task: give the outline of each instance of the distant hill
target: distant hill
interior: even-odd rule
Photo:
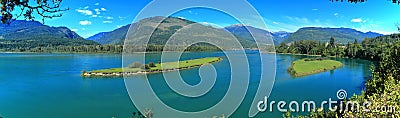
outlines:
[[[264,43],[268,43],[268,41],[271,37],[276,45],[280,43],[289,36],[291,35],[289,34],[291,33],[282,31],[280,32],[269,32],[265,30],[257,28],[251,26],[239,25],[232,25],[224,28],[236,36],[242,37],[248,40],[253,40],[252,35],[257,39],[259,39],[259,42]],[[254,34],[251,35],[249,31],[250,31]]]
[[[162,45],[166,43],[169,38],[173,35],[177,35],[177,31],[183,28],[191,28],[187,31],[182,31],[183,33],[178,33],[180,38],[186,38],[183,40],[197,40],[201,38],[207,40],[211,40],[226,41],[231,39],[225,37],[227,32],[223,30],[184,19],[175,17],[165,17],[157,16],[143,19],[138,22],[132,24],[132,31],[143,31],[143,33],[148,33],[153,28],[157,27],[153,33],[151,38],[148,44],[158,45]],[[123,44],[126,34],[129,29],[130,25],[124,26],[109,32],[103,32],[87,38],[88,40],[92,40],[97,42],[101,44]],[[130,39],[131,43],[138,42],[135,44],[144,44],[140,41],[146,40],[143,37],[149,34],[139,34],[131,38]],[[255,46],[254,42],[240,38],[238,42],[241,42],[244,47],[248,47]],[[161,20],[162,24],[158,24]],[[186,43],[184,42],[178,42],[181,43]]]
[[[394,43],[400,41],[400,34],[392,34],[390,35],[386,35],[380,36],[373,38],[368,38],[363,41],[363,43],[368,44],[372,44],[379,43],[377,44],[384,43]]]
[[[91,40],[92,40],[101,44],[122,44],[131,25],[131,24],[129,24],[122,27],[121,27],[109,32],[104,32],[96,34],[86,39]],[[164,32],[169,32],[170,29],[175,30],[174,27],[178,28],[178,29],[189,24],[194,23],[194,22],[183,19],[172,17],[170,17],[165,19],[164,24],[168,23],[170,25],[163,25],[159,26],[160,29],[167,30]],[[154,27],[157,25],[157,21],[159,21],[165,18],[166,17],[156,16],[157,17],[152,17],[143,19],[136,23],[132,23],[133,27],[134,27],[138,25],[143,26],[149,26]]]
[[[274,32],[272,33],[275,44],[276,45],[280,44],[281,43],[291,35],[291,33],[289,32],[284,31],[280,31],[278,32]]]
[[[330,38],[330,37],[334,37],[336,43],[343,43],[352,42],[356,39],[360,42],[364,40],[366,38],[371,38],[383,35],[378,33],[372,32],[366,32],[366,33],[349,28],[331,28],[311,27],[304,27],[291,34],[288,38],[283,41],[285,43],[290,43],[294,41],[303,40],[315,40],[323,42],[328,42]]]
[[[122,44],[126,35],[128,30],[129,30],[130,25],[126,25],[119,28],[109,32],[102,32],[94,35],[86,39],[91,40],[92,40],[98,43],[103,44]]]
[[[51,27],[43,24],[39,22],[35,21],[16,20],[8,24],[0,24],[0,43],[2,47],[27,47],[50,46],[54,46],[63,45],[67,46],[76,45],[95,45],[99,43],[93,41],[87,40],[83,38],[76,33],[65,27]]]

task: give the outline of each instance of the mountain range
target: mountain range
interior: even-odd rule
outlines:
[[[233,25],[223,28],[221,28],[226,30],[239,38],[248,40],[249,41],[245,41],[241,40],[241,42],[254,42],[254,40],[252,36],[253,35],[256,39],[263,39],[259,42],[265,43],[269,42],[266,40],[271,37],[273,39],[274,43],[280,43],[289,36],[291,36],[289,32],[280,31],[282,32],[269,32],[265,30],[257,28],[251,26],[239,25]],[[124,26],[109,32],[102,32],[94,35],[86,39],[95,41],[101,44],[122,44],[127,33],[129,29],[130,25],[126,25]],[[160,17],[154,17],[143,19],[136,23],[133,23],[133,25],[155,23],[157,23],[153,21],[157,21],[162,19],[165,18],[166,21],[163,24],[166,22],[170,24],[164,26],[175,26],[180,28],[185,26],[189,24],[195,23],[195,22],[173,17],[168,17],[168,18],[162,17],[158,16]],[[159,29],[165,29],[162,31],[167,32],[173,33],[176,31],[168,31],[169,29],[161,25],[160,24]],[[217,31],[219,29],[215,28],[211,30],[213,30]],[[248,32],[249,29],[253,34],[252,35]],[[153,34],[157,35],[157,32]]]
[[[80,36],[66,27],[54,27],[48,26],[36,21],[15,20],[9,24],[0,24],[0,43],[6,44],[34,44],[40,46],[74,45],[87,45],[110,44],[123,44],[126,35],[129,29],[139,31],[145,31],[155,29],[153,34],[149,43],[152,44],[158,45],[166,43],[168,39],[181,29],[183,29],[187,26],[196,24],[193,32],[185,32],[192,35],[179,34],[188,40],[196,40],[195,36],[200,36],[204,38],[216,40],[221,40],[222,42],[230,40],[224,36],[227,31],[232,34],[246,47],[251,47],[255,45],[254,40],[267,44],[272,39],[276,46],[280,43],[289,43],[300,40],[317,40],[323,42],[329,42],[330,37],[334,37],[336,43],[343,43],[352,42],[355,40],[361,41],[367,38],[382,36],[382,34],[371,32],[363,32],[348,28],[334,28],[312,27],[303,27],[293,33],[283,31],[277,32],[270,32],[262,29],[244,25],[233,25],[222,28],[217,28],[181,18],[173,17],[165,17],[157,16],[143,19],[138,22],[120,27],[114,30],[107,32],[102,32],[85,39]],[[134,40],[139,41],[143,39],[139,38],[147,34],[140,34],[141,36],[134,37]],[[194,32],[203,32],[204,34],[199,34],[193,35]],[[249,34],[248,30],[252,32],[254,34]],[[162,24],[158,25],[161,20]]]
[[[130,24],[128,25],[126,25],[112,31],[108,32],[102,32],[89,37],[87,40],[92,40],[98,43],[103,44],[122,44],[126,35],[128,30],[129,30]]]
[[[143,19],[138,22],[132,24],[132,26],[128,25],[122,27],[112,31],[108,32],[103,32],[87,38],[88,40],[92,40],[97,42],[101,44],[122,44],[128,31],[130,26],[132,31],[138,31],[138,35],[137,33],[136,36],[130,38],[130,41],[136,42],[136,44],[142,43],[139,41],[143,41],[148,32],[151,32],[152,29],[156,29],[151,37],[149,44],[159,45],[161,44],[165,44],[171,36],[176,36],[173,38],[180,38],[182,45],[190,45],[188,44],[182,44],[185,42],[191,42],[195,40],[212,40],[222,42],[231,42],[229,36],[225,33],[229,33],[224,30],[205,25],[188,20],[180,18],[174,17],[164,17],[158,16],[156,17],[152,17]],[[238,37],[239,42],[243,45],[248,48],[253,46],[254,48],[255,45],[254,41],[248,40],[246,38]],[[159,22],[163,22],[159,25],[158,24]],[[180,33],[184,31],[186,33]],[[173,42],[176,44],[179,42]],[[143,31],[141,35],[141,31]]]
[[[0,43],[3,44],[18,46],[25,46],[28,44],[33,46],[30,47],[41,46],[47,46],[68,45],[99,45],[96,42],[84,39],[76,33],[72,31],[66,27],[52,27],[48,26],[36,21],[15,20],[8,24],[0,24]]]
[[[283,31],[277,32],[271,32],[258,28],[256,28],[252,26],[240,25],[232,25],[230,26],[224,28],[224,29],[237,36],[245,38],[249,40],[253,40],[252,36],[256,39],[260,39],[259,42],[264,43],[268,43],[268,41],[271,37],[275,44],[279,44],[280,43],[289,36],[290,36],[290,33],[288,32]]]
[[[126,25],[112,31],[108,32],[102,32],[94,35],[86,39],[95,41],[101,44],[121,44],[123,43],[128,31],[130,27],[137,28],[132,30],[137,30],[140,28],[140,30],[149,30],[155,27],[157,27],[157,29],[154,34],[154,37],[158,37],[164,33],[164,35],[167,33],[173,33],[180,28],[189,24],[194,23],[194,22],[188,20],[172,17],[167,18],[159,16],[155,16],[157,17],[151,17],[143,19],[138,22],[131,24]],[[164,18],[163,24],[159,25],[158,24],[159,21],[163,20]],[[171,34],[166,34],[169,35],[173,35]],[[136,27],[136,26],[140,26],[140,27]]]
[[[275,32],[269,32],[269,31],[251,26],[241,25],[233,25],[222,28],[231,33],[240,39],[245,39],[248,43],[254,42],[253,35],[255,39],[259,39],[258,41],[262,43],[268,43],[269,38],[272,38],[275,45],[282,43],[290,43],[295,41],[304,40],[317,40],[323,42],[329,42],[330,37],[334,37],[337,43],[343,43],[352,42],[355,40],[361,41],[367,38],[371,38],[384,35],[379,33],[371,32],[365,32],[358,31],[354,29],[348,28],[335,28],[313,27],[304,27],[300,29],[293,33],[283,31]],[[87,38],[88,40],[92,40],[97,42],[101,44],[122,44],[125,35],[128,30],[130,25],[127,25],[112,31],[108,32],[103,32]],[[195,22],[183,19],[173,17],[165,18],[167,22],[176,26],[183,27],[187,25]],[[154,19],[162,19],[166,17],[152,17],[141,20],[137,23],[132,24],[134,25],[141,24],[145,24],[150,21],[157,21]],[[183,23],[178,21],[183,20],[189,24],[181,24]],[[165,30],[165,26],[163,31],[173,33]],[[249,34],[250,30],[253,34]],[[157,35],[157,33],[154,34]]]

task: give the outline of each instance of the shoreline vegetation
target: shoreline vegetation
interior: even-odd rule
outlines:
[[[319,73],[324,72],[329,70],[333,70],[337,68],[342,67],[343,65],[341,62],[333,60],[330,60],[326,58],[305,58],[307,59],[303,59],[297,60],[291,63],[291,65],[288,69],[288,71],[290,74],[291,75],[297,77],[305,76]]]
[[[49,46],[51,45],[45,46],[31,46],[27,47],[16,45],[5,45],[1,44],[2,42],[0,41],[0,52],[14,52],[35,53],[114,53],[133,52],[145,52],[172,51],[180,49],[184,49],[186,51],[213,51],[218,50],[220,49],[214,46],[204,45],[193,45],[186,48],[178,46],[176,47],[170,47],[171,49],[164,50],[164,45],[158,45],[148,44],[150,45],[139,47],[141,46],[125,46],[122,44],[115,44],[93,45],[67,45]]]
[[[205,58],[201,58],[189,60],[184,60],[173,62],[168,62],[160,63],[160,62],[156,64],[152,62],[151,62],[147,64],[143,64],[139,62],[136,62],[132,64],[127,67],[121,68],[113,68],[97,70],[90,71],[86,72],[87,71],[83,70],[81,76],[84,77],[116,77],[127,76],[145,74],[159,73],[172,71],[183,70],[200,67],[200,66],[214,63],[219,62],[223,59],[220,57],[207,57]]]

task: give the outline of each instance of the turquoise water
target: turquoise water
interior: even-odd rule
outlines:
[[[13,54],[0,54],[0,113],[3,117],[10,118],[50,118],[54,117],[61,118],[74,117],[95,118],[108,118],[115,117],[125,118],[130,116],[136,110],[127,93],[123,78],[110,78],[88,79],[80,77],[81,70],[91,70],[121,66],[121,55],[113,54]],[[271,94],[271,100],[311,100],[319,101],[326,100],[330,98],[335,99],[337,90],[341,89],[345,89],[349,96],[353,94],[359,94],[364,87],[363,83],[371,75],[369,70],[371,63],[365,60],[345,59],[335,59],[344,63],[344,67],[335,70],[298,78],[291,77],[286,71],[292,61],[307,56],[277,55],[277,72],[274,88]],[[196,99],[191,99],[183,98],[170,90],[163,79],[162,74],[153,74],[148,76],[151,83],[155,91],[162,101],[174,108],[186,111],[193,111],[202,110],[214,105],[223,97],[228,88],[230,78],[230,72],[228,60],[224,58],[224,61],[214,64],[218,74],[217,80],[214,87],[208,93],[201,97]],[[255,92],[258,86],[258,74],[252,74],[251,76],[249,89],[243,102],[232,117],[246,117]],[[187,84],[196,85],[200,80],[198,74],[198,69],[182,70],[181,74]],[[223,56],[223,53],[215,52],[206,52],[202,53],[184,53],[182,59],[187,59],[204,57],[209,56]],[[259,113],[256,117],[281,117],[281,113],[276,111]],[[249,54],[249,60],[257,60],[258,56]],[[158,53],[153,53],[148,56],[160,57]],[[257,65],[259,61],[252,61],[249,65]],[[147,61],[157,62],[157,59],[151,59]],[[271,54],[263,54],[263,56],[268,56]]]

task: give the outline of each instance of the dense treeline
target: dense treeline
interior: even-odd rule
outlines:
[[[47,45],[49,46],[28,47],[30,46],[24,47],[4,47],[0,48],[0,51],[11,52],[35,52],[42,53],[61,52],[68,52],[87,53],[121,53],[123,48],[123,46],[121,45],[90,45],[70,46],[53,46]]]
[[[331,56],[342,57],[357,58],[378,61],[380,60],[380,54],[389,46],[400,39],[400,34],[394,34],[387,36],[381,36],[374,38],[367,38],[360,43],[355,38],[354,42],[349,42],[346,44],[336,44],[334,37],[331,37],[329,42],[325,43],[326,42],[319,42],[311,40],[306,40],[296,41],[290,44],[281,43],[276,49],[277,53],[282,53],[303,54],[314,55]]]
[[[138,46],[126,46],[124,51],[127,52],[152,52],[169,51],[183,51],[181,50],[188,51],[215,51],[220,50],[219,48],[211,45],[205,44],[200,44],[196,45],[193,45],[188,47],[184,46],[172,46],[156,45]]]
[[[0,51],[24,52],[26,51],[35,52],[52,51],[56,51],[55,47],[56,48],[61,48],[72,47],[88,45],[92,46],[96,46],[99,44],[93,41],[87,40],[86,40],[82,38],[75,39],[61,38],[41,37],[37,38],[38,37],[35,38],[21,39],[16,40],[0,39]],[[65,49],[57,49],[57,51],[67,50]]]
[[[0,48],[12,48],[25,47],[30,48],[37,47],[56,46],[69,46],[88,45],[97,45],[99,44],[93,41],[82,39],[77,39],[59,38],[45,37],[33,38],[21,39],[15,40],[1,39],[1,36],[0,38]]]
[[[90,45],[68,46],[52,46],[48,45],[46,46],[32,47],[28,46],[24,47],[17,47],[1,44],[0,45],[0,51],[5,52],[28,52],[49,53],[55,53],[59,52],[66,53],[122,53],[123,51],[124,46],[122,45]],[[179,50],[192,51],[215,51],[220,49],[216,47],[208,45],[193,45],[195,46],[183,47],[171,47],[166,50],[167,51],[175,51]],[[143,46],[142,48],[140,47],[134,46],[125,50],[125,51],[130,52],[144,52],[145,49],[147,53],[148,52],[162,51],[164,50],[164,46],[160,45],[148,45],[147,47]]]

